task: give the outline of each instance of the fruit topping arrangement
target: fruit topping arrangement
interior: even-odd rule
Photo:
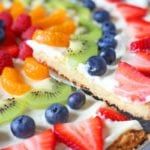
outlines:
[[[120,84],[115,88],[115,92],[120,95],[127,98],[137,102],[149,102],[150,90],[149,82],[150,80],[149,72],[150,62],[150,57],[149,34],[150,22],[144,18],[147,14],[148,10],[145,8],[141,8],[133,5],[127,4],[121,2],[117,4],[117,11],[121,13],[125,21],[125,22],[128,26],[129,31],[128,33],[131,37],[131,39],[126,52],[125,53],[121,61],[118,65],[115,75],[115,79]]]
[[[107,126],[111,121],[111,125],[121,122],[123,123],[125,121],[130,122],[127,117],[112,109],[105,106],[101,107],[97,107],[95,111],[96,113],[88,114],[92,117],[86,119],[73,122],[68,122],[68,119],[70,115],[67,107],[63,105],[56,103],[47,108],[45,112],[45,117],[48,123],[53,125],[51,128],[41,132],[35,135],[36,125],[36,124],[32,118],[26,115],[23,115],[18,117],[13,120],[10,127],[12,132],[15,137],[26,139],[15,145],[2,149],[4,150],[8,150],[19,149],[23,150],[30,149],[35,150],[38,148],[39,150],[48,149],[54,150],[57,146],[59,149],[60,143],[62,143],[67,147],[74,149],[82,149],[89,150],[94,148],[95,149],[101,150],[106,146],[105,139],[109,135],[103,135],[106,131]],[[79,101],[79,96],[81,101],[85,96],[83,98],[83,93],[82,93],[78,91],[74,93],[68,98],[68,103],[70,100],[70,98],[75,99],[77,98]],[[87,142],[89,135],[91,138],[90,142]],[[93,114],[94,116],[91,115]],[[107,147],[109,146],[108,144]]]

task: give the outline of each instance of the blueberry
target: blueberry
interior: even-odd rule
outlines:
[[[103,9],[94,11],[93,15],[93,19],[98,22],[100,23],[104,22],[108,20],[110,20],[110,16],[108,12],[105,10],[101,10]]]
[[[5,26],[5,22],[2,20],[0,20],[0,28],[4,28]]]
[[[116,29],[115,25],[111,22],[109,21],[107,21],[103,23],[102,26],[102,31],[105,33],[109,32],[108,33],[116,34]]]
[[[107,70],[107,66],[105,65],[107,65],[105,61],[102,57],[98,56],[93,56],[89,58],[87,63],[88,65],[88,73],[92,75],[96,75],[99,76],[103,75],[106,71]]]
[[[107,37],[108,36],[104,36],[103,38],[98,41],[98,49],[103,49],[114,48],[115,49],[117,45],[117,41],[115,40],[113,36]]]
[[[52,105],[46,109],[45,114],[45,115],[47,122],[51,123],[49,124],[63,123],[67,122],[69,117],[69,112],[67,108],[66,106],[65,108],[65,106],[58,103],[56,103]]]
[[[0,28],[0,42],[4,40],[5,38],[5,32],[3,28]]]
[[[18,137],[19,138],[27,138],[33,136],[35,132],[35,124],[34,120],[30,117],[25,115],[21,115],[23,116],[20,116],[14,119],[11,124],[11,130],[14,136]]]
[[[86,98],[84,94],[81,92],[75,92],[69,96],[68,101],[68,105],[73,109],[80,109],[85,103]]]
[[[91,0],[82,0],[83,5],[91,10],[94,10],[96,6],[95,3]]]
[[[100,53],[100,57],[101,55],[105,60],[108,65],[109,65],[115,62],[116,58],[116,54],[114,50],[114,49],[111,48],[111,49],[101,51]]]

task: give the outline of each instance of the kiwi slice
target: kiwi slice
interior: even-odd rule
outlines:
[[[61,83],[52,79],[46,79],[39,84],[34,87],[30,92],[25,95],[25,99],[27,100],[28,107],[32,109],[34,108],[39,109],[45,108],[54,103],[66,103],[67,99],[71,92],[71,87],[63,83]]]
[[[20,115],[25,111],[26,107],[25,101],[24,103],[21,99],[11,98],[7,98],[9,99],[0,100],[0,124],[8,122],[12,120],[16,117]]]
[[[67,52],[68,52],[67,56],[65,56],[69,59],[67,59],[69,64],[70,64],[75,67],[76,66],[80,63],[85,63],[88,59],[88,58],[92,56],[97,55],[98,52],[97,47],[95,43],[84,40],[72,40],[70,43],[70,47],[69,47]]]

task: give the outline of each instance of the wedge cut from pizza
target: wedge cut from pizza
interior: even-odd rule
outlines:
[[[108,150],[119,149],[123,150],[136,148],[140,147],[147,139],[147,134],[144,130],[143,125],[137,120],[133,119],[126,115],[122,114],[115,109],[109,107],[106,103],[98,101],[87,95],[81,90],[66,84],[50,77],[53,71],[45,64],[40,61],[42,60],[37,61],[33,56],[33,48],[26,44],[32,43],[31,39],[34,38],[41,44],[50,45],[59,51],[53,53],[53,56],[57,58],[60,52],[64,53],[67,48],[68,50],[67,55],[68,55],[74,58],[77,52],[82,54],[83,57],[75,57],[85,63],[90,56],[98,54],[97,53],[95,41],[102,36],[102,32],[98,25],[89,22],[85,22],[85,19],[90,21],[90,14],[89,10],[79,5],[63,1],[63,5],[57,1],[51,1],[42,5],[37,1],[21,1],[17,0],[10,3],[0,3],[0,150],[56,150],[54,149],[62,150],[70,149],[89,150],[93,149],[98,150]],[[70,60],[70,62],[74,67],[78,65],[78,62]],[[84,52],[89,47],[93,48],[85,54]],[[93,2],[91,9],[96,6]],[[70,39],[73,40],[70,48]],[[77,12],[81,14],[79,19]],[[114,29],[111,34],[115,34]],[[90,34],[86,31],[92,31]],[[79,35],[84,32],[83,36]],[[79,27],[79,22],[82,26]],[[88,27],[85,29],[85,24]]]
[[[150,23],[148,20],[148,9],[139,7],[125,2],[116,2],[104,1],[102,2],[96,1],[98,7],[94,9],[88,6],[91,10],[91,12],[82,8],[81,3],[71,4],[65,1],[59,3],[59,6],[53,2],[49,3],[49,7],[55,7],[71,9],[75,10],[71,12],[71,17],[74,21],[76,28],[71,34],[66,33],[72,29],[68,27],[63,28],[65,24],[52,27],[42,29],[44,30],[39,30],[34,33],[32,39],[27,41],[28,45],[33,48],[33,55],[37,60],[46,64],[57,74],[65,78],[72,83],[79,87],[89,91],[95,96],[105,101],[111,106],[117,107],[120,111],[126,112],[137,118],[141,118],[148,123],[150,119],[150,107],[149,103],[150,99],[150,53],[149,36]],[[68,38],[64,35],[69,35],[69,40]],[[62,30],[59,32],[60,27]]]

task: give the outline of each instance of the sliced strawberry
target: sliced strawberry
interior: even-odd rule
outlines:
[[[5,150],[53,150],[55,149],[56,141],[55,136],[51,130],[47,130],[45,131],[40,134],[34,136],[28,139],[23,141],[23,143],[18,144],[8,148],[2,149]]]
[[[59,139],[65,144],[71,148],[73,149],[84,150],[103,150],[103,124],[102,120],[98,117],[94,117],[96,118],[91,118],[87,120],[79,122],[62,124],[58,124],[54,126],[54,131]]]
[[[123,3],[118,3],[117,6],[117,8],[120,12],[125,18],[126,19],[136,18],[143,17],[146,15],[147,11],[148,10],[143,8],[130,4],[129,4],[122,2]]]
[[[136,40],[137,39],[141,39],[145,38],[150,37],[150,22],[143,19],[130,19],[126,22],[128,22],[128,26],[129,30]]]
[[[138,49],[136,50],[129,50],[127,54],[127,62],[133,66],[138,70],[144,74],[148,76],[150,76],[150,50],[146,49],[141,49],[143,50]]]
[[[141,50],[139,51],[143,50],[145,51],[145,50],[149,49],[150,51],[150,37],[146,38],[140,40],[134,41],[130,44],[130,51],[138,51]]]
[[[100,112],[100,115],[104,116],[104,117],[113,121],[125,121],[129,119],[124,115],[111,108],[105,107],[101,107],[98,112],[99,114]]]
[[[132,100],[132,96],[136,97],[136,96],[140,98],[138,99],[144,101],[149,94],[150,96],[150,78],[145,76],[141,73],[134,67],[124,62],[120,62],[122,63],[119,63],[116,73],[116,79],[119,83],[119,87],[116,88],[116,92],[119,93],[124,96],[129,96]],[[122,91],[124,91],[124,95],[123,93]],[[117,92],[120,91],[122,92]]]
[[[3,150],[27,150],[24,144],[23,143],[19,143],[21,144],[14,145],[10,147],[2,149]]]

